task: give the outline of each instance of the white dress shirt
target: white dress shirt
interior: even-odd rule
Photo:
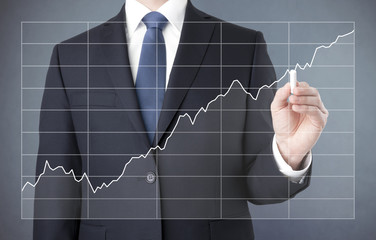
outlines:
[[[166,46],[166,89],[167,89],[169,78],[175,57],[179,44],[181,32],[183,25],[187,0],[169,0],[156,10],[167,18],[168,22],[162,32],[163,34]],[[136,0],[127,0],[125,4],[126,20],[126,32],[128,44],[128,52],[134,84],[136,80],[138,67],[142,46],[144,36],[147,30],[145,24],[141,21],[144,16],[152,11]],[[290,178],[291,181],[296,182],[302,182],[312,161],[312,157],[311,152],[308,153],[303,161],[302,165],[303,169],[295,172],[286,162],[280,154],[274,135],[272,146],[273,154],[277,165],[281,173]]]
[[[158,9],[158,12],[162,14],[167,18],[168,22],[162,31],[166,47],[166,89],[167,89],[169,78],[179,43],[182,27],[183,25],[187,0],[169,0]],[[145,24],[141,21],[144,16],[152,11],[136,0],[127,0],[125,4],[127,34],[129,59],[131,66],[131,70],[134,82],[135,83],[137,76],[137,71],[142,47],[143,39],[147,29]]]

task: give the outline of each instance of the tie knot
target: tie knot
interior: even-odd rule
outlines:
[[[164,28],[168,21],[165,16],[158,12],[154,11],[147,14],[143,17],[142,22],[146,25],[147,29],[152,28],[157,28],[161,30]]]

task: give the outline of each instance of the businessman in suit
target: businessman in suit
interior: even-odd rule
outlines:
[[[107,22],[63,42],[54,47],[47,77],[40,118],[40,140],[37,164],[37,176],[46,169],[46,159],[52,168],[60,165],[67,171],[72,170],[78,182],[71,177],[41,178],[36,188],[34,239],[165,239],[253,239],[253,229],[247,203],[262,204],[279,203],[293,197],[308,186],[312,159],[311,150],[325,126],[328,114],[316,89],[301,81],[291,97],[289,83],[275,92],[275,87],[259,89],[265,85],[272,85],[276,78],[262,33],[231,24],[199,11],[188,0],[127,0],[120,13]],[[254,101],[245,91],[259,98]],[[197,112],[209,103],[208,110]]]

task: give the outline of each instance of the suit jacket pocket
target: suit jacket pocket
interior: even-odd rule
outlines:
[[[79,236],[79,240],[105,240],[106,238],[106,230],[104,226],[89,225],[85,224],[80,224]]]
[[[90,90],[89,97],[87,91],[76,91],[72,92],[69,94],[70,98],[70,103],[72,108],[87,108],[87,105],[89,102],[90,108],[114,108],[116,105],[116,93],[114,92],[106,92],[100,91]]]

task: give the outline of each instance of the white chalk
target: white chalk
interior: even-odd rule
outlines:
[[[291,94],[293,94],[293,89],[296,87],[297,83],[297,74],[296,70],[290,70],[289,73],[289,78],[291,89]]]

